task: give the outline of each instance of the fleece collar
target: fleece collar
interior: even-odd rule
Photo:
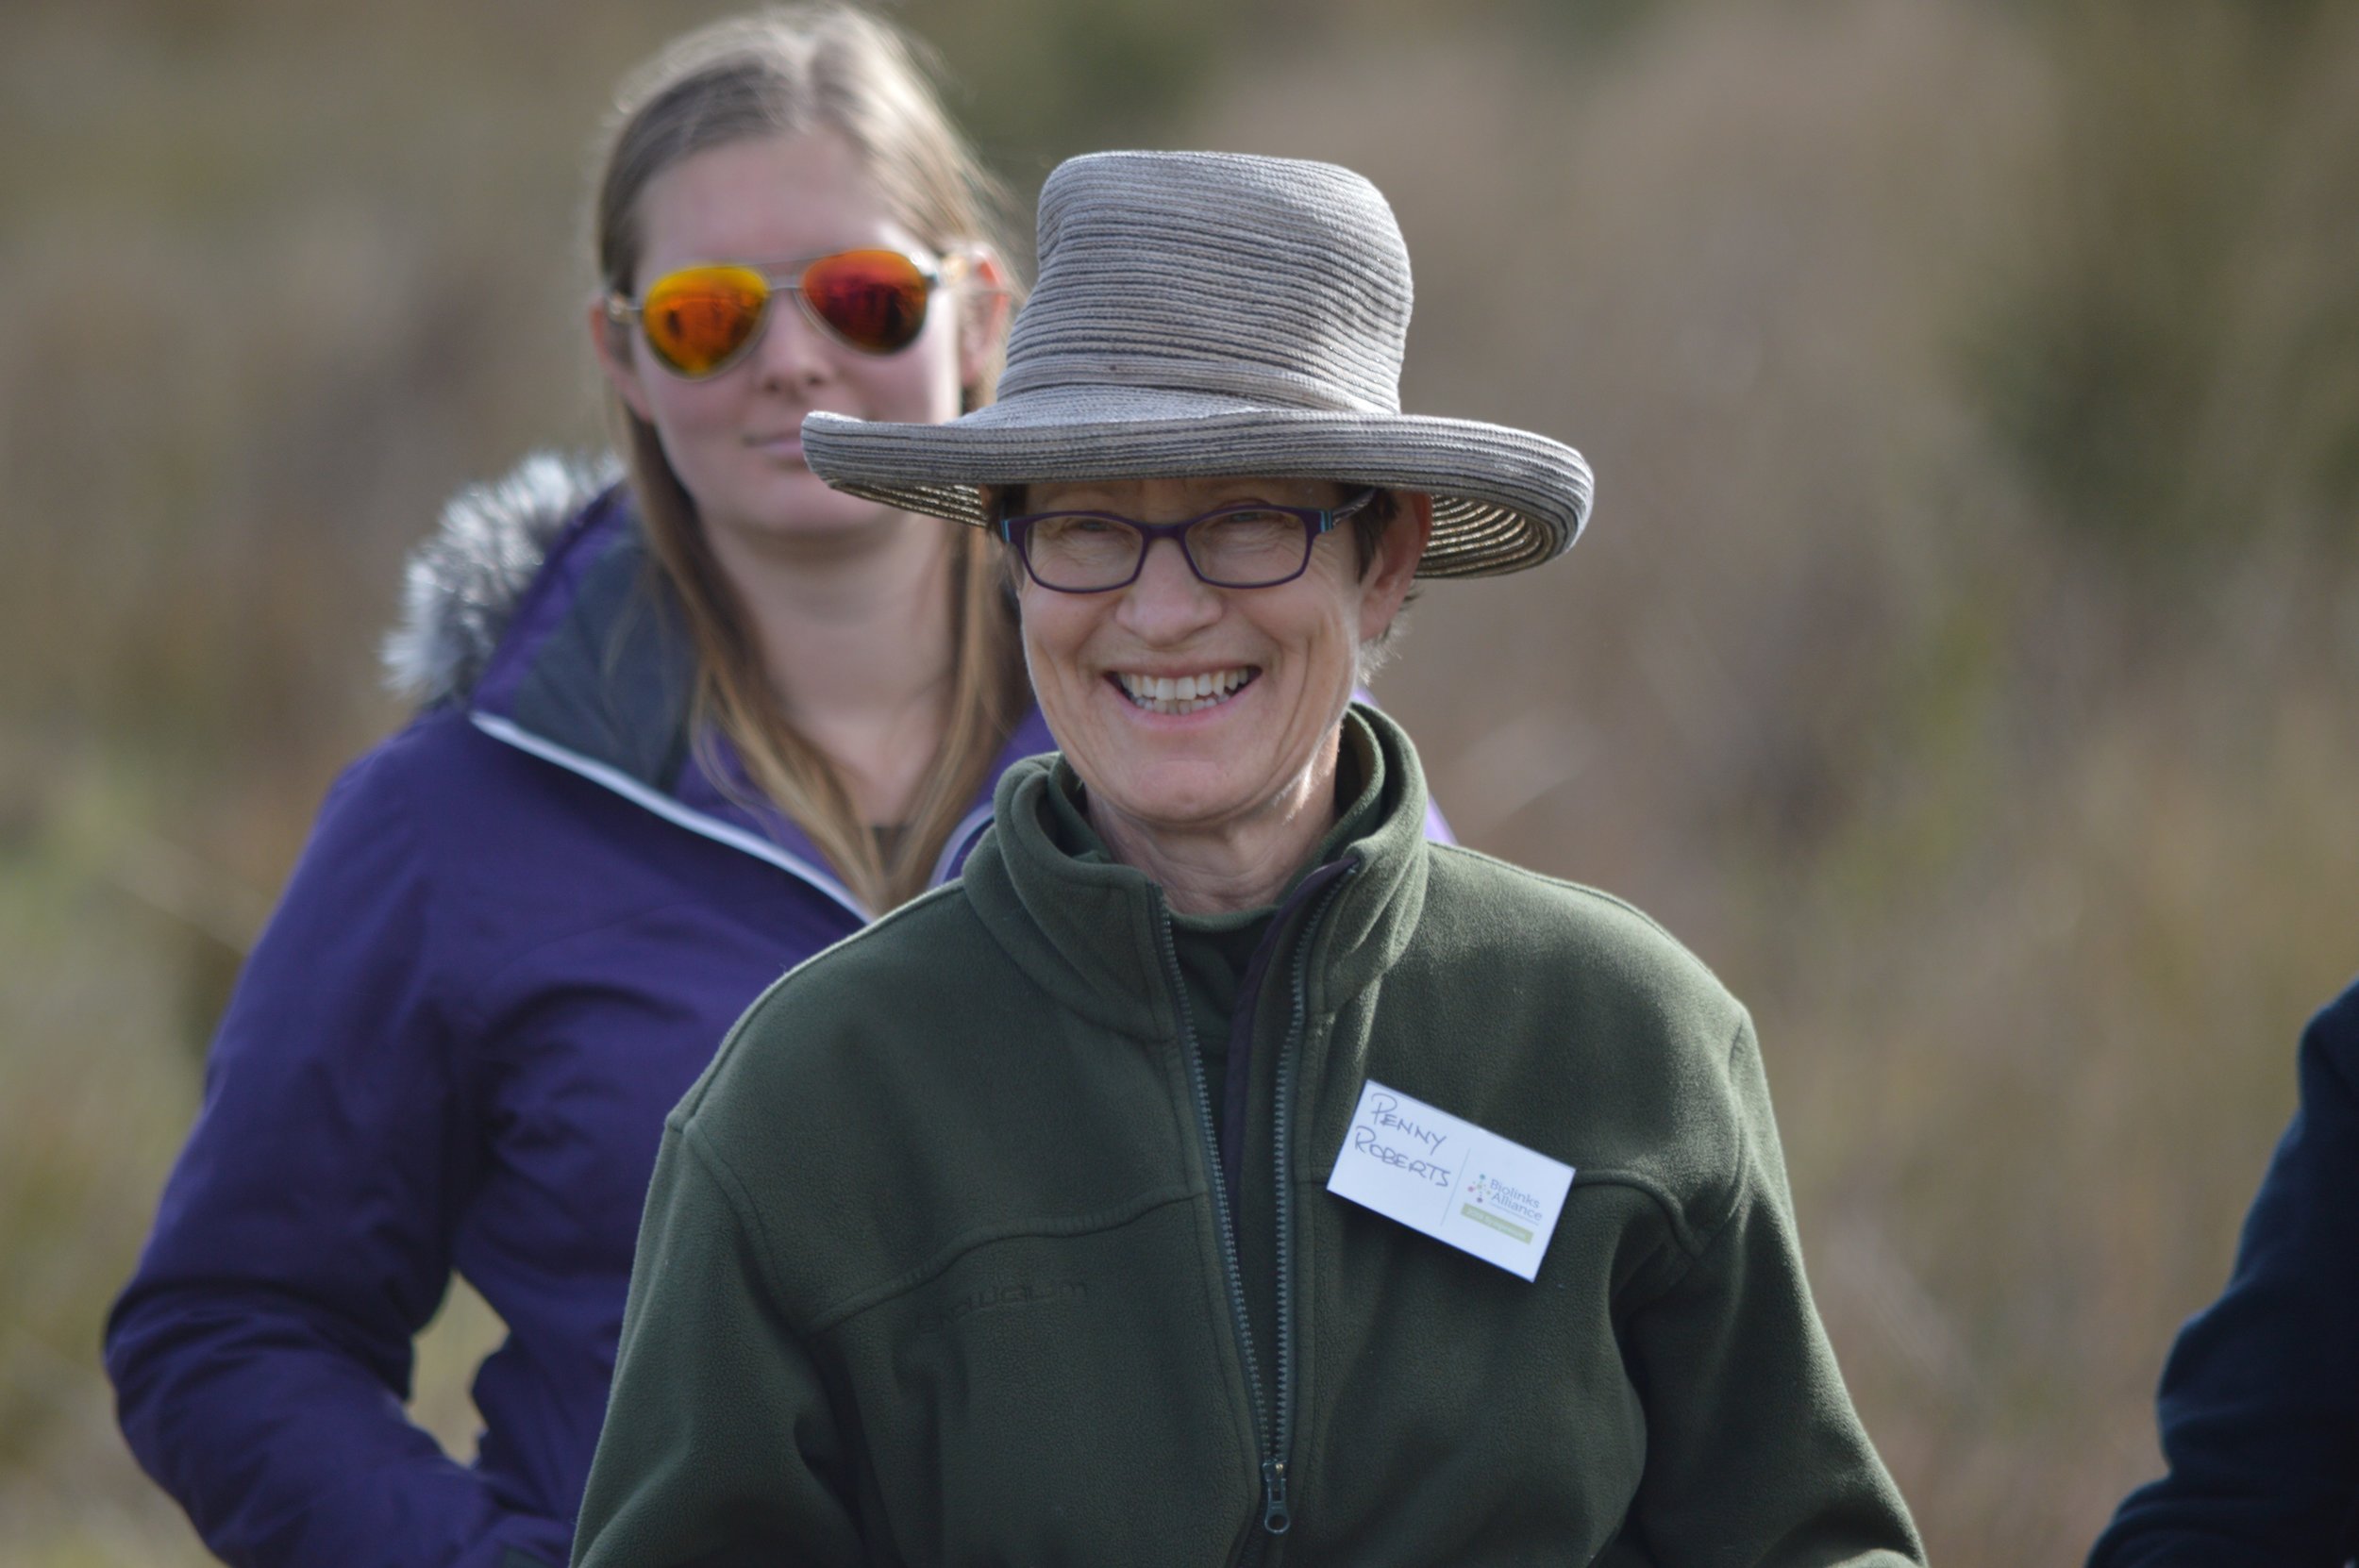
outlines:
[[[962,886],[984,924],[1009,956],[1039,984],[1094,1025],[1141,1039],[1171,1039],[1180,1031],[1162,945],[1167,914],[1160,887],[1132,866],[1075,858],[1058,845],[1049,791],[1059,788],[1060,758],[1032,758],[1010,769],[1000,781],[995,802],[995,830],[984,837],[966,864]],[[1318,932],[1316,960],[1308,968],[1313,1011],[1330,1014],[1380,977],[1404,952],[1422,910],[1430,853],[1425,835],[1427,793],[1421,767],[1405,732],[1376,709],[1356,702],[1346,715],[1347,742],[1373,744],[1383,760],[1384,798],[1372,829],[1338,848],[1336,858],[1357,863],[1342,883]]]

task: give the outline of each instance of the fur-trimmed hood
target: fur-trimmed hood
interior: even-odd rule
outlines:
[[[499,479],[460,492],[410,559],[402,621],[383,648],[388,683],[423,707],[411,732],[443,733],[457,725],[578,776],[678,826],[779,866],[861,921],[869,913],[839,881],[802,828],[752,793],[727,737],[713,732],[700,749],[693,738],[695,649],[666,582],[654,571],[633,509],[611,459],[570,459],[541,453]],[[972,831],[959,835],[956,851],[972,842]],[[979,802],[977,829],[989,809]]]
[[[426,708],[467,698],[480,679],[527,585],[534,579],[558,534],[591,500],[616,481],[622,470],[611,456],[584,459],[544,453],[532,455],[501,479],[466,487],[446,503],[436,530],[414,550],[407,565],[401,619],[384,642],[382,659],[388,687]]]
[[[800,826],[759,798],[726,734],[695,730],[696,648],[676,596],[653,563],[613,459],[569,459],[544,454],[530,458],[503,478],[460,492],[409,561],[402,619],[383,647],[387,683],[424,709],[410,729],[434,732],[454,723],[585,778],[665,820],[782,867],[864,921],[869,912],[843,887]],[[993,776],[1020,757],[1054,748],[1037,707],[1030,709],[1002,747]],[[952,876],[991,813],[987,789],[941,856],[934,880]]]

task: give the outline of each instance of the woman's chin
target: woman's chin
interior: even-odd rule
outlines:
[[[800,462],[780,462],[763,475],[758,491],[771,505],[771,514],[783,531],[799,527],[851,526],[869,522],[892,510],[878,503],[834,490]]]
[[[1262,782],[1287,773],[1264,754],[1271,737],[1253,716],[1258,682],[1246,686],[1226,700],[1186,712],[1161,711],[1132,700],[1113,681],[1105,681],[1096,696],[1105,719],[1067,755],[1096,796],[1134,822],[1163,832],[1206,831],[1259,814],[1276,805],[1284,790],[1263,787]]]
[[[781,468],[753,489],[735,517],[727,519],[709,512],[707,522],[722,524],[769,546],[795,544],[823,545],[831,540],[853,541],[902,514],[883,505],[831,490],[805,468]]]
[[[1258,759],[1226,755],[1212,757],[1167,756],[1160,759],[1126,759],[1124,765],[1090,787],[1092,800],[1102,802],[1123,817],[1154,834],[1184,836],[1213,833],[1283,811],[1292,791],[1267,783],[1274,769],[1251,765]],[[1087,783],[1090,771],[1076,764]]]
[[[1153,834],[1184,837],[1213,832],[1252,814],[1253,801],[1209,779],[1201,789],[1171,788],[1149,788],[1134,795],[1117,795],[1113,802],[1118,811]]]

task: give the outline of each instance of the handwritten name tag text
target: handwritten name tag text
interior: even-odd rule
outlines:
[[[1352,1128],[1352,1146],[1354,1150],[1389,1166],[1428,1180],[1436,1187],[1449,1187],[1454,1179],[1450,1170],[1380,1141],[1374,1129],[1363,1124]]]

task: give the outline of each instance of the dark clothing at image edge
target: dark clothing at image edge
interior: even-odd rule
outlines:
[[[2166,1363],[2156,1406],[2167,1475],[2130,1494],[2091,1553],[2089,1568],[2153,1568],[2199,1562],[2217,1568],[2334,1568],[2359,1556],[2359,983],[2314,1017],[2300,1043],[2300,1107],[2278,1145],[2245,1223],[2233,1275],[2222,1296],[2184,1326]]]

